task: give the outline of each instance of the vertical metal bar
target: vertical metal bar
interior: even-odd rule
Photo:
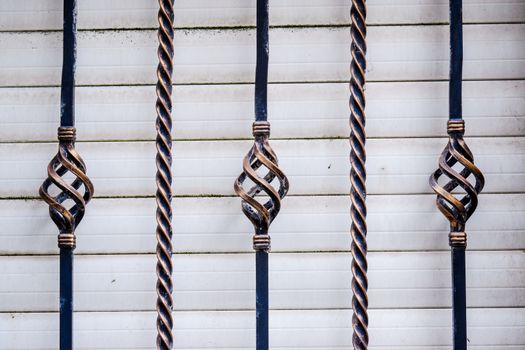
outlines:
[[[48,165],[48,176],[40,188],[40,196],[49,206],[50,216],[59,229],[58,244],[60,251],[60,329],[59,342],[61,350],[71,350],[73,346],[73,262],[76,243],[75,229],[81,221],[85,212],[85,207],[92,197],[94,190],[93,185],[86,174],[86,167],[81,157],[75,149],[76,131],[75,126],[75,76],[76,54],[76,25],[77,5],[76,0],[64,0],[63,62],[62,73],[60,126],[58,130],[59,149],[57,154]],[[74,176],[74,180],[70,182],[62,178],[68,173]],[[59,192],[55,195],[51,195],[51,192]],[[74,203],[64,205],[66,201]]]
[[[463,55],[462,4],[462,0],[450,0],[450,61],[449,103],[449,119],[459,120],[462,119],[462,77]]]
[[[450,48],[451,52],[449,94],[449,117],[447,125],[449,140],[439,159],[439,167],[431,176],[429,180],[430,185],[437,195],[436,203],[438,208],[450,222],[449,244],[451,248],[451,260],[452,268],[453,350],[467,350],[466,279],[465,252],[467,244],[467,235],[465,231],[466,222],[474,212],[478,203],[478,196],[484,185],[484,178],[481,172],[474,163],[474,157],[464,140],[465,124],[462,118],[462,62],[463,58],[462,29],[462,0],[450,0]],[[439,182],[441,177],[445,177],[444,181]]]
[[[282,198],[287,194],[289,187],[287,178],[278,166],[278,159],[268,141],[270,133],[270,125],[267,119],[267,91],[269,48],[268,34],[269,30],[269,9],[268,0],[257,0],[257,54],[255,88],[255,120],[253,127],[254,145],[245,157],[243,163],[243,171],[237,179],[234,185],[234,190],[242,199],[242,210],[254,226],[253,247],[256,252],[256,350],[265,350],[269,349],[269,284],[268,279],[269,273],[268,264],[270,245],[269,226],[280,210]],[[254,184],[245,189],[243,184],[248,179]],[[258,168],[264,170],[265,174],[261,175],[257,172]],[[277,189],[271,182],[275,180],[278,181]],[[260,193],[261,197],[256,198]]]
[[[452,304],[453,310],[453,349],[460,350],[467,349],[467,328],[466,305],[466,284],[465,247],[460,246],[456,247],[452,246],[451,251],[452,277],[453,295],[453,300]]]
[[[256,349],[260,350],[269,348],[269,284],[268,286],[269,278],[269,271],[268,269],[269,255],[268,251],[258,250],[256,252]]]
[[[353,333],[352,340],[353,348],[361,350],[367,349],[369,340],[368,331],[368,298],[367,294],[368,286],[367,272],[368,268],[367,255],[367,228],[366,217],[367,213],[366,200],[366,136],[365,127],[366,123],[365,106],[366,58],[367,47],[366,42],[366,0],[353,0],[351,10],[351,50],[352,60],[350,68],[351,73],[350,90],[351,94],[350,101],[350,123],[351,131],[350,140],[351,150],[350,157],[351,169],[350,173],[351,187],[350,195],[351,201],[351,231],[352,243],[351,247],[352,261],[352,287],[353,295],[352,302],[353,314],[352,319]]]
[[[63,63],[61,85],[61,120],[60,125],[63,127],[73,127],[75,122],[75,72],[76,50],[76,18],[77,12],[76,5],[76,0],[64,0],[63,19],[64,26],[63,31]],[[73,250],[68,247],[63,247],[60,251],[60,305],[59,309],[60,315],[60,349],[73,349],[73,261],[74,257]]]
[[[157,293],[157,330],[156,347],[160,350],[169,350],[173,348],[173,319],[172,315],[173,305],[173,299],[172,295],[173,289],[172,276],[173,272],[172,257],[172,175],[171,167],[172,163],[172,84],[174,45],[174,32],[173,25],[174,19],[173,0],[159,0],[158,20],[159,24],[158,35],[159,44],[158,49],[158,58],[156,94],[157,94],[156,109],[157,114],[156,125],[157,134],[156,139],[156,165],[157,169],[156,178],[157,189],[156,194],[156,201],[157,205],[156,216],[157,226],[156,231],[157,245],[156,249],[157,261],[156,271],[157,275],[156,289]]]
[[[258,0],[256,6],[257,6],[256,17],[256,60],[255,91],[255,121],[267,121],[267,95],[268,73],[269,51],[269,4],[268,0]],[[256,250],[256,349],[269,349],[269,289],[268,272],[269,255],[267,250]],[[267,232],[260,232],[260,234],[267,234]]]
[[[74,107],[75,103],[75,73],[76,51],[76,34],[77,30],[76,26],[77,8],[77,4],[76,0],[64,0],[63,21],[64,25],[63,30],[63,62],[61,88],[61,127],[73,127],[75,122],[75,111]]]
[[[73,349],[73,256],[73,249],[65,247],[60,249],[60,303],[59,307],[60,315],[60,350]]]
[[[269,51],[269,4],[268,0],[257,0],[256,25],[257,25],[256,34],[257,44],[256,55],[256,66],[255,89],[255,116],[257,121],[267,121],[267,93],[268,73]]]

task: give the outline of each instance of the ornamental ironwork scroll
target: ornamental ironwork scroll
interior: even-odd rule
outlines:
[[[447,125],[449,140],[439,159],[439,168],[430,176],[429,184],[437,195],[436,203],[438,208],[450,222],[449,244],[451,248],[453,301],[453,350],[467,350],[466,290],[465,271],[465,253],[467,242],[467,237],[465,229],[466,223],[476,209],[478,202],[478,195],[484,187],[484,176],[474,163],[474,157],[464,140],[465,124],[462,118],[462,58],[463,54],[462,33],[462,0],[450,0],[450,44],[451,50],[449,96],[449,119]]]
[[[92,198],[94,190],[93,184],[87,176],[85,164],[75,148],[76,133],[75,124],[75,105],[74,101],[75,85],[76,39],[76,23],[77,5],[76,0],[64,0],[64,6],[63,63],[61,89],[61,109],[60,126],[58,130],[58,152],[49,164],[47,169],[48,177],[44,181],[39,191],[40,196],[49,206],[49,215],[58,228],[58,245],[60,252],[60,329],[59,339],[60,350],[71,350],[73,346],[73,260],[76,243],[75,231],[84,216],[86,205]]]
[[[172,128],[172,84],[174,45],[174,31],[173,27],[174,19],[174,0],[159,0],[158,23],[159,21],[158,38],[159,44],[157,53],[158,59],[156,92],[157,96],[156,107],[157,116],[156,123],[156,146],[157,150],[156,159],[156,183],[157,187],[156,196],[157,209],[156,214],[157,227],[156,231],[157,245],[156,249],[157,263],[156,269],[157,277],[156,289],[157,293],[157,319],[156,323],[157,329],[156,347],[160,350],[169,350],[173,348],[173,319],[172,315],[173,303],[173,286],[172,277],[173,273],[172,256],[172,140],[171,132]]]
[[[365,108],[366,54],[367,50],[366,37],[367,30],[366,21],[366,0],[353,0],[351,10],[351,53],[352,59],[350,69],[351,74],[350,89],[350,126],[351,130],[350,141],[351,150],[350,155],[351,170],[350,175],[351,189],[350,193],[351,205],[350,213],[352,221],[351,228],[352,243],[351,247],[352,261],[352,307],[353,311],[352,320],[353,333],[352,340],[353,348],[361,350],[367,349],[369,340],[368,331],[368,284],[367,273],[368,269],[367,254],[367,228],[366,217],[367,213],[366,200],[366,152],[365,148],[366,140],[365,126],[366,122]]]
[[[242,200],[242,210],[254,226],[253,247],[256,252],[256,350],[265,350],[269,349],[268,309],[269,311],[268,288],[268,254],[271,246],[270,242],[269,227],[281,209],[281,201],[287,193],[289,188],[288,180],[278,165],[277,156],[269,144],[270,124],[267,120],[267,89],[269,49],[268,42],[269,20],[269,9],[268,0],[257,0],[257,52],[255,92],[255,120],[253,127],[254,144],[243,160],[243,171],[235,181],[234,190]]]

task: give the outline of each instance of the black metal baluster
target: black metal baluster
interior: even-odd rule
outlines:
[[[367,272],[368,268],[367,255],[367,230],[366,217],[367,213],[366,200],[366,152],[365,148],[366,138],[365,127],[366,121],[365,108],[366,56],[367,49],[366,40],[366,0],[353,0],[351,10],[351,53],[352,57],[350,89],[351,93],[350,102],[350,122],[351,132],[350,139],[351,151],[350,155],[351,169],[350,175],[351,185],[351,216],[352,220],[351,229],[352,243],[351,247],[352,259],[352,287],[353,295],[352,302],[353,314],[352,319],[353,333],[352,340],[353,348],[361,350],[367,349],[369,340],[368,331],[368,298],[367,293],[368,285]]]
[[[289,187],[287,178],[278,166],[278,160],[268,141],[270,133],[270,125],[267,119],[267,91],[269,47],[268,35],[269,27],[269,9],[268,0],[257,0],[257,51],[255,97],[255,121],[253,125],[254,145],[244,159],[243,164],[243,171],[234,184],[234,190],[242,199],[242,210],[254,226],[253,247],[256,252],[256,350],[265,350],[269,349],[269,319],[268,254],[270,250],[270,237],[268,233],[269,227],[279,212],[281,205],[281,200],[287,194]],[[251,182],[247,190],[243,186],[247,180]],[[263,169],[266,173],[260,176],[256,170]],[[277,189],[272,184],[273,180],[278,180]],[[261,197],[256,198],[260,193]]]
[[[451,249],[453,301],[453,350],[467,350],[466,288],[465,271],[465,253],[467,242],[467,236],[465,230],[466,222],[476,209],[478,201],[477,197],[484,185],[484,178],[480,170],[475,166],[473,155],[463,139],[465,129],[462,117],[462,62],[463,58],[462,33],[462,0],[450,0],[450,47],[451,51],[449,97],[449,118],[447,126],[449,137],[449,142],[439,158],[439,167],[430,177],[430,185],[437,195],[436,203],[438,208],[450,222],[449,242]],[[472,176],[473,183],[469,182],[468,176]],[[442,176],[446,179],[439,183]]]
[[[49,206],[50,216],[59,229],[58,244],[60,251],[60,337],[59,341],[61,350],[71,350],[73,346],[73,261],[76,242],[75,230],[85,214],[85,207],[92,197],[94,189],[92,184],[86,174],[86,167],[82,159],[75,149],[76,130],[75,126],[75,104],[74,100],[75,84],[76,38],[76,0],[64,0],[64,7],[63,60],[61,92],[61,111],[60,126],[58,130],[59,150],[48,166],[48,177],[42,185],[39,192],[41,197]],[[75,177],[72,181],[63,178],[66,174]]]
[[[158,350],[169,350],[173,348],[173,321],[172,312],[173,308],[172,255],[172,176],[171,168],[172,162],[172,82],[174,47],[174,32],[173,25],[174,19],[173,0],[159,0],[158,23],[159,21],[158,38],[159,42],[158,53],[159,64],[157,70],[158,81],[156,87],[157,100],[156,105],[157,116],[156,123],[157,136],[156,141],[157,152],[156,159],[157,172],[156,177],[157,190],[156,195],[157,210],[156,215],[157,227],[156,231],[157,245],[156,251],[157,259],[156,271],[157,275],[157,334],[156,345]]]

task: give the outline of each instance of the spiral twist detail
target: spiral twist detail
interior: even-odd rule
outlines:
[[[474,158],[472,153],[463,139],[464,129],[464,120],[450,120],[447,127],[449,136],[449,140],[447,145],[441,154],[439,160],[439,167],[431,176],[429,180],[430,185],[437,196],[436,203],[438,208],[450,222],[450,229],[449,242],[451,246],[459,246],[466,247],[467,240],[467,236],[465,232],[465,226],[467,221],[474,212],[478,203],[478,195],[484,187],[484,176],[474,163]],[[441,177],[445,177],[445,182],[443,185],[439,183]],[[457,188],[460,192],[454,193]],[[468,179],[471,177],[472,181]]]
[[[234,185],[234,189],[237,194],[242,200],[242,209],[244,213],[252,223],[255,229],[255,234],[253,240],[253,245],[255,250],[260,250],[269,251],[270,247],[270,237],[267,233],[270,225],[277,215],[281,207],[281,201],[286,195],[289,189],[289,183],[287,178],[278,165],[278,159],[268,141],[270,133],[270,124],[265,121],[256,121],[253,125],[253,133],[255,141],[253,146],[243,160],[243,171],[238,177]],[[248,179],[252,184],[245,190],[244,184]],[[278,189],[271,184],[276,178],[278,182]],[[257,200],[256,196],[262,193],[262,202]],[[262,176],[258,172],[260,169],[265,172]]]
[[[171,134],[172,126],[172,82],[174,47],[174,34],[173,25],[174,19],[173,0],[159,0],[158,20],[159,24],[158,37],[159,44],[158,51],[157,83],[156,88],[157,99],[156,106],[157,117],[156,122],[157,135],[156,140],[157,153],[156,158],[156,165],[157,169],[156,178],[157,189],[156,194],[157,209],[156,214],[157,227],[156,231],[157,243],[156,253],[157,257],[156,271],[157,275],[157,334],[156,345],[159,350],[169,350],[173,348],[173,319],[172,315],[173,303],[172,294],[173,290],[172,277],[173,271],[172,260],[172,228],[171,224],[172,218],[172,175],[171,171],[172,159],[172,138]]]
[[[353,296],[352,301],[353,315],[352,319],[353,331],[352,342],[354,349],[367,349],[369,340],[368,331],[368,298],[367,294],[368,284],[367,275],[368,265],[367,260],[366,187],[366,157],[365,144],[366,140],[365,127],[366,120],[365,115],[365,80],[367,47],[366,42],[366,0],[353,0],[351,10],[351,52],[352,60],[350,69],[351,73],[350,90],[351,94],[350,101],[350,124],[351,132],[350,139],[351,151],[350,155],[351,169],[350,173],[351,189],[350,195],[351,201],[351,217],[352,221],[351,230],[352,244],[351,248],[352,258],[352,286]]]
[[[86,174],[86,165],[75,149],[75,143],[76,131],[74,127],[60,127],[58,131],[59,149],[57,155],[52,159],[47,168],[48,176],[43,183],[39,191],[40,196],[49,206],[50,217],[57,226],[59,230],[58,241],[58,247],[63,248],[75,249],[76,244],[75,229],[82,219],[85,213],[86,204],[90,201],[93,195],[94,188],[92,183]],[[69,173],[74,176],[74,180],[70,181],[63,178]],[[72,205],[68,208],[65,201],[72,201]],[[58,194],[51,193],[58,190]]]

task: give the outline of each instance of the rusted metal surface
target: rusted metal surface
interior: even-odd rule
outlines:
[[[462,18],[462,0],[450,0],[450,46],[451,50],[449,96],[449,119],[447,125],[447,131],[449,138],[447,145],[439,157],[438,169],[431,176],[429,180],[430,185],[437,195],[436,203],[438,208],[444,215],[450,223],[449,242],[451,249],[452,266],[453,324],[453,350],[467,350],[466,288],[465,263],[465,252],[467,244],[466,223],[476,209],[478,202],[478,195],[484,187],[484,176],[474,163],[474,157],[464,140],[465,123],[462,119],[462,75],[463,53]]]
[[[353,331],[352,342],[354,349],[367,349],[369,340],[368,331],[368,298],[367,294],[368,286],[367,272],[368,268],[367,255],[367,228],[366,217],[367,213],[366,200],[366,152],[365,148],[366,140],[365,126],[366,122],[365,109],[365,92],[366,54],[367,50],[366,39],[366,0],[353,0],[351,10],[351,50],[352,60],[350,69],[351,73],[350,90],[351,94],[350,101],[350,122],[351,132],[350,139],[351,151],[350,155],[351,169],[350,173],[351,187],[350,195],[351,201],[351,231],[352,243],[351,247],[352,261],[352,289],[353,293],[352,304],[353,312],[352,321]]]
[[[174,46],[173,40],[174,36],[173,25],[174,17],[173,0],[159,0],[158,20],[159,24],[158,37],[159,42],[158,53],[157,81],[156,90],[157,97],[156,106],[157,115],[156,124],[157,135],[156,140],[157,153],[156,158],[156,182],[157,186],[156,197],[157,208],[156,213],[157,226],[156,231],[157,245],[156,249],[157,263],[156,269],[157,277],[156,289],[157,293],[157,332],[156,345],[157,349],[166,350],[173,348],[173,321],[172,312],[173,308],[172,257],[172,176],[171,168],[172,162],[172,81]]]

